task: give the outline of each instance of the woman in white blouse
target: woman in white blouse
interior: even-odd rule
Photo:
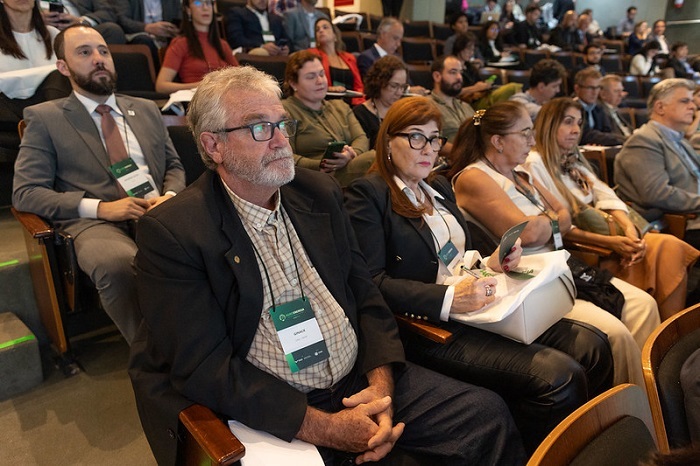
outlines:
[[[655,57],[659,52],[661,47],[659,42],[655,40],[648,41],[650,42],[645,43],[641,50],[635,55],[633,57],[630,63],[630,74],[641,76],[652,76],[658,74],[660,70],[655,61]]]
[[[54,64],[56,60],[52,47],[53,40],[59,31],[51,26],[46,26],[43,22],[38,3],[33,0],[3,0],[0,4],[0,73],[25,69],[47,65]]]
[[[614,251],[619,259],[607,266],[614,270],[616,276],[648,292],[656,299],[662,320],[685,308],[687,286],[687,268],[700,256],[700,252],[674,236],[655,233],[641,234],[630,219],[628,208],[607,184],[598,179],[578,149],[582,120],[582,106],[571,98],[557,98],[545,104],[535,123],[536,152],[531,152],[524,166],[550,192],[569,210],[575,223],[576,216],[583,208],[594,207],[609,213],[624,228],[624,235],[609,236],[587,231],[581,228],[572,228],[566,235],[568,239],[599,245]]]

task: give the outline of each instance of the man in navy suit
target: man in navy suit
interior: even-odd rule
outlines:
[[[377,29],[377,40],[375,44],[362,52],[357,59],[358,67],[361,75],[364,76],[375,61],[386,55],[395,55],[401,43],[404,32],[404,28],[400,21],[393,17],[386,17],[381,22]]]
[[[233,7],[227,12],[226,31],[227,40],[233,49],[241,47],[247,52],[256,54],[274,56],[285,56],[289,54],[289,41],[284,28],[283,18],[276,14],[268,11],[268,0],[248,0],[246,7]]]

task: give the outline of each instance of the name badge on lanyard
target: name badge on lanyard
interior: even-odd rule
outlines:
[[[155,188],[148,178],[143,172],[139,170],[137,165],[132,158],[129,157],[121,161],[110,166],[111,171],[126,194],[131,197],[148,198],[153,196],[148,194],[154,192]]]
[[[552,234],[555,250],[559,250],[563,249],[563,239],[560,231],[558,219],[550,217],[551,221]]]
[[[313,310],[309,301],[305,298],[298,299],[270,308],[268,312],[272,319],[285,355],[286,360],[292,373],[296,372],[329,358],[329,353]]]
[[[442,247],[438,253],[438,255],[443,264],[450,269],[450,265],[458,255],[458,250],[451,240],[448,240],[446,244]]]

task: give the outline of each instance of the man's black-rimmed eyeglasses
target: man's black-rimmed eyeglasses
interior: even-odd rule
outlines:
[[[439,151],[444,146],[447,141],[447,138],[442,136],[434,136],[429,138],[419,132],[406,133],[400,132],[402,133],[396,133],[395,136],[401,136],[407,139],[411,148],[417,150],[422,150],[428,143],[434,151]]]
[[[284,137],[288,138],[294,136],[296,132],[298,124],[297,120],[291,119],[284,119],[275,123],[264,121],[232,128],[227,128],[216,131],[213,131],[217,133],[226,132],[226,133],[238,130],[245,129],[249,130],[254,140],[260,142],[271,140],[274,134],[274,129],[277,128]]]

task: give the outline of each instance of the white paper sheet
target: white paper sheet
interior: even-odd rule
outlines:
[[[290,466],[324,466],[323,460],[315,446],[306,442],[296,439],[289,443],[266,432],[254,430],[236,421],[228,421],[229,427],[232,432],[246,448],[245,456],[241,460],[242,466],[280,465]]]

